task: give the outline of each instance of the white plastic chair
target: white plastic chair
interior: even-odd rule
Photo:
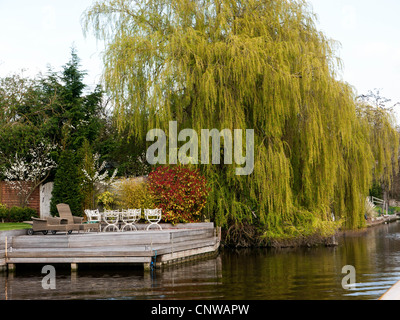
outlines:
[[[114,230],[119,231],[118,223],[119,221],[120,216],[120,212],[119,211],[111,210],[105,210],[103,214],[103,220],[106,224],[106,226],[103,230],[105,233],[106,231],[106,230],[112,227],[113,229]]]
[[[149,230],[151,226],[156,225],[161,231],[162,229],[162,227],[158,224],[161,220],[162,216],[162,210],[160,209],[144,209],[145,213],[145,217],[148,222],[151,223],[147,226],[146,230]]]
[[[124,231],[128,229],[132,231],[134,230],[138,230],[135,224],[135,223],[139,221],[141,217],[141,209],[129,209],[125,210],[122,210],[121,215],[121,219],[124,224],[124,225],[120,231]]]
[[[87,218],[87,222],[88,224],[93,223],[99,223],[99,227],[101,232],[101,214],[98,209],[95,210],[85,209],[84,212]]]

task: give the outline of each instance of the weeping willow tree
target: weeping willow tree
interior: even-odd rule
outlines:
[[[393,110],[398,103],[391,107],[387,105],[391,100],[381,96],[379,90],[375,90],[375,92],[371,91],[366,95],[362,95],[357,98],[356,105],[357,114],[360,120],[365,122],[369,129],[370,145],[376,162],[373,168],[373,177],[375,185],[381,185],[386,202],[386,192],[391,189],[394,177],[398,172],[398,160],[399,136],[396,127],[396,121]]]
[[[375,165],[375,154],[371,147],[371,125],[356,112],[354,91],[348,84],[336,80],[341,61],[335,56],[336,43],[327,38],[315,27],[315,16],[306,2],[301,0],[201,0],[102,0],[94,3],[84,14],[84,28],[86,32],[94,31],[95,35],[106,42],[104,54],[104,82],[114,104],[116,119],[120,128],[129,128],[132,137],[143,140],[147,131],[158,127],[167,132],[169,120],[178,121],[180,129],[191,128],[198,132],[202,129],[255,129],[255,161],[253,174],[246,176],[236,176],[235,165],[198,165],[211,183],[212,190],[206,210],[218,224],[233,230],[245,225],[256,226],[266,240],[309,236],[313,234],[330,235],[338,226],[339,222],[352,229],[364,226],[364,205]]]

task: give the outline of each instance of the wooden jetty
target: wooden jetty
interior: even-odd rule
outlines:
[[[39,234],[30,236],[26,235],[13,236],[4,244],[3,257],[0,256],[0,264],[7,265],[9,270],[13,270],[17,264],[71,264],[71,270],[77,270],[78,264],[87,263],[93,264],[100,263],[104,264],[111,263],[142,264],[145,270],[150,270],[151,267],[164,265],[215,253],[219,250],[220,236],[213,223],[199,223],[197,224],[186,224],[175,226],[163,226],[163,230],[145,230],[122,232],[90,232],[66,234],[46,235]]]
[[[367,227],[371,227],[386,223],[390,223],[395,221],[400,220],[400,215],[398,214],[394,214],[392,215],[384,215],[380,217],[372,219],[367,221]]]
[[[13,238],[19,236],[24,235],[26,234],[26,230],[20,230],[0,231],[0,272],[6,270],[7,268],[6,257],[8,252],[10,248],[10,244]]]

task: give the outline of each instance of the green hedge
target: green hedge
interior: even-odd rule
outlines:
[[[38,215],[36,211],[36,210],[29,208],[13,207],[9,209],[4,206],[0,205],[0,223],[1,221],[8,222],[20,222],[27,221],[31,220],[31,217],[37,217]]]

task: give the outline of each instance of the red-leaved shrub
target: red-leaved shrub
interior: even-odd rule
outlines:
[[[199,222],[201,219],[201,212],[205,205],[209,191],[206,180],[197,170],[193,170],[180,166],[160,166],[150,173],[148,181],[149,185],[149,189],[155,199],[155,206],[162,209],[162,214],[164,222],[169,222],[173,224],[180,223]]]

